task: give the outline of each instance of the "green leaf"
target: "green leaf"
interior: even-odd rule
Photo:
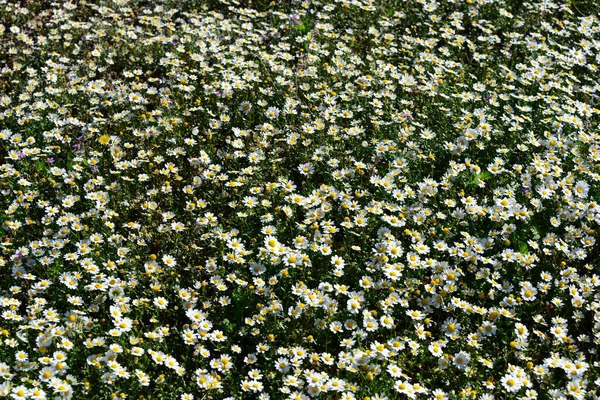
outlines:
[[[526,243],[525,242],[521,242],[519,245],[519,252],[523,254],[529,254],[529,249]]]
[[[533,239],[535,240],[539,240],[541,237],[541,236],[540,232],[538,228],[532,225],[530,229],[533,235]]]
[[[297,30],[302,34],[305,34],[308,30],[305,24],[303,23],[297,26]]]
[[[225,332],[230,333],[237,330],[237,324],[234,323],[228,319],[224,319],[223,322],[225,328]]]
[[[479,182],[480,181],[485,181],[492,177],[492,174],[488,171],[486,171],[480,174],[474,175],[472,182],[473,185],[477,185]]]

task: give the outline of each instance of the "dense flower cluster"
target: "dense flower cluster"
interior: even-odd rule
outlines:
[[[0,1],[0,396],[16,399],[368,399],[600,399],[600,268],[600,140],[598,98],[600,94],[600,24],[593,1],[415,0],[314,0],[283,2],[187,1]]]

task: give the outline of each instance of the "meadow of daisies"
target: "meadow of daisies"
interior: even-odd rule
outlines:
[[[0,1],[0,397],[16,399],[344,399],[600,399],[600,182],[600,20],[596,0],[311,0],[301,1],[229,0]]]

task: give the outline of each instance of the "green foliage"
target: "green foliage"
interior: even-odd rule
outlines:
[[[600,149],[598,96],[600,25],[593,0],[535,1],[421,1],[115,0],[56,2],[0,2],[0,374],[0,397],[75,399],[345,399],[419,398],[472,399],[594,398],[598,397],[599,287]]]

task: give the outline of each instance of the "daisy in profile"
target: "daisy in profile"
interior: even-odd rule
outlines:
[[[388,400],[388,397],[383,395],[377,394],[376,394],[370,398],[373,400]]]
[[[424,319],[425,317],[424,313],[418,310],[407,310],[406,313],[408,316],[414,320],[415,320],[419,321]]]
[[[448,400],[448,397],[446,393],[440,389],[436,389],[431,392],[431,399],[434,400]]]

